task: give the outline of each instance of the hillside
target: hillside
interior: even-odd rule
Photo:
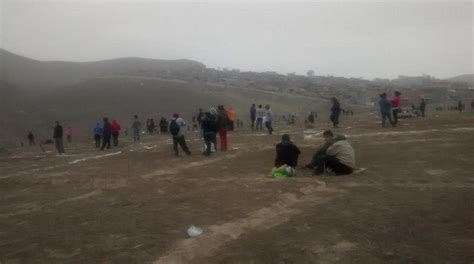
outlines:
[[[116,117],[127,127],[133,114],[138,114],[144,121],[148,118],[168,117],[174,112],[181,112],[188,121],[196,114],[198,108],[207,108],[221,104],[234,107],[244,121],[248,123],[248,110],[251,104],[270,104],[276,114],[295,113],[301,119],[310,111],[317,111],[325,118],[330,107],[329,99],[334,96],[341,101],[342,107],[352,109],[358,112],[371,108],[381,92],[391,93],[396,90],[401,91],[405,100],[413,104],[418,104],[421,97],[430,98],[429,110],[437,106],[446,107],[455,103],[459,100],[470,100],[470,92],[453,82],[443,81],[439,87],[408,84],[404,84],[395,80],[377,80],[371,81],[362,79],[327,76],[304,76],[292,74],[284,75],[272,72],[241,72],[237,70],[217,70],[209,68],[198,62],[186,60],[160,60],[137,58],[123,58],[93,62],[81,62],[39,61],[20,56],[4,50],[0,50],[0,66],[1,126],[7,128],[0,131],[0,146],[9,145],[20,145],[29,130],[33,130],[37,137],[45,139],[51,137],[51,129],[55,120],[59,120],[66,126],[73,126],[81,139],[90,136],[91,127],[104,116]]]
[[[187,60],[160,60],[137,58],[123,58],[93,62],[85,62],[39,61],[20,56],[7,51],[0,49],[0,80],[15,84],[28,89],[40,90],[56,88],[60,88],[98,77],[125,76],[159,77],[185,79],[191,80],[200,76],[205,72],[206,68],[203,64],[193,61]]]
[[[470,83],[468,84],[474,85],[474,74],[466,74],[457,76],[447,79],[447,80],[451,81],[460,82]]]
[[[13,145],[19,145],[21,141],[25,141],[25,137],[28,130],[33,130],[39,139],[46,139],[50,137],[53,124],[55,120],[59,120],[65,126],[72,126],[76,131],[79,138],[84,139],[89,137],[95,123],[105,116],[118,118],[124,127],[130,126],[133,114],[138,114],[143,122],[148,118],[153,118],[157,120],[163,116],[168,118],[175,112],[181,112],[188,122],[197,112],[198,108],[208,109],[213,106],[221,104],[234,107],[240,117],[248,124],[248,109],[252,103],[261,104],[271,104],[276,113],[319,111],[329,108],[329,104],[326,100],[247,89],[223,87],[199,82],[190,83],[182,81],[137,77],[94,78],[77,84],[64,89],[40,94],[32,94],[10,85],[2,84],[9,89],[2,89],[2,98],[9,98],[2,107],[0,118],[8,129],[3,131],[0,140],[0,144]]]

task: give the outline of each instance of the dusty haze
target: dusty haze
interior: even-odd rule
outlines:
[[[413,75],[428,74],[443,78],[473,72],[473,6],[471,2],[437,3],[425,2],[409,3],[405,2],[377,3],[370,2],[334,3],[258,3],[168,3],[148,2],[76,1],[11,1],[1,0],[1,47],[19,54],[41,60],[88,61],[131,56],[162,59],[189,59],[199,61],[213,68],[237,68],[241,70],[291,72],[303,74],[312,69],[319,75],[373,78],[377,77],[392,78],[401,75]]]

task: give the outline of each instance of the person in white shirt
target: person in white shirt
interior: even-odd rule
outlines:
[[[263,130],[263,118],[265,115],[265,111],[262,106],[263,105],[259,105],[256,111],[256,130]]]

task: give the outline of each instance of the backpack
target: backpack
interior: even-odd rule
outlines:
[[[180,129],[179,125],[177,124],[176,119],[172,120],[171,119],[170,126],[170,133],[174,136],[175,136],[179,133]]]

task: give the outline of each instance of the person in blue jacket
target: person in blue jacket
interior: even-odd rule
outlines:
[[[94,131],[94,137],[96,148],[99,148],[101,145],[101,140],[103,133],[103,129],[102,124],[98,123],[96,123],[96,125],[93,131]]]
[[[385,123],[387,118],[392,126],[392,127],[396,125],[395,124],[392,118],[392,104],[388,98],[386,93],[381,93],[383,94],[380,94],[379,104],[381,113],[382,121],[382,127],[386,127]]]

